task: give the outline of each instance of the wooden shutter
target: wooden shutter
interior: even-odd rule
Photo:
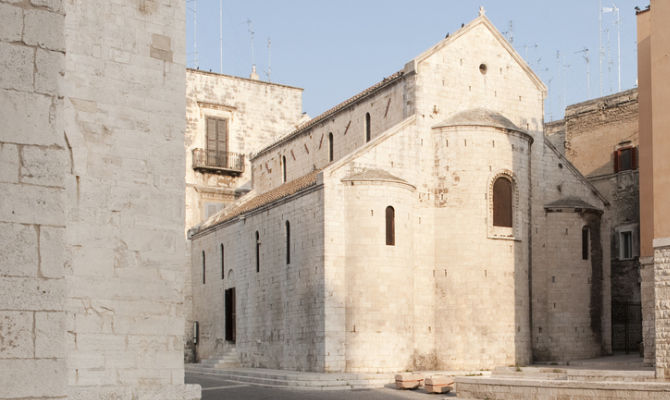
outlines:
[[[635,146],[632,150],[632,169],[634,170],[638,169],[638,148],[636,147]]]
[[[513,226],[512,194],[512,185],[511,181],[502,177],[495,180],[493,187],[493,226],[509,227]]]
[[[217,120],[217,150],[220,152],[228,152],[227,135],[227,120]]]
[[[620,172],[619,171],[619,151],[617,150],[618,151],[614,151],[613,155],[614,173]]]

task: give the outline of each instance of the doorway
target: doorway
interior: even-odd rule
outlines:
[[[232,343],[235,343],[236,337],[236,311],[235,288],[225,289],[225,340]]]

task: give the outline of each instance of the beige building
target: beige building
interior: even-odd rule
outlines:
[[[652,0],[650,8],[637,13],[638,33],[638,61],[640,117],[639,121],[640,143],[640,192],[642,288],[643,315],[648,323],[644,324],[645,343],[653,341],[656,345],[649,357],[654,357],[658,378],[670,379],[670,342],[667,338],[670,333],[670,317],[667,310],[670,299],[670,286],[668,280],[670,265],[670,189],[670,166],[667,155],[670,144],[670,138],[667,132],[670,125],[670,116],[667,111],[670,101],[670,84],[667,78],[670,74],[670,27],[667,22],[670,17],[670,2]]]
[[[191,400],[200,398],[200,387],[184,384],[183,333],[185,314],[183,286],[186,264],[184,244],[184,172],[185,5],[182,0],[93,0],[81,1],[1,0],[0,11],[0,246],[0,399],[138,399]]]
[[[636,88],[626,91],[568,106],[565,111],[565,119],[545,124],[545,135],[566,157],[603,195],[610,204],[606,216],[610,223],[611,231],[606,239],[611,241],[612,351],[637,352],[642,341],[639,248],[639,191],[637,162],[638,158],[638,93]],[[653,359],[647,359],[647,363],[653,363]],[[647,343],[650,349],[654,343]]]
[[[546,87],[483,14],[408,63],[401,70],[260,149],[250,158],[252,184],[248,193],[191,231],[192,249],[193,319],[198,322],[198,358],[235,354],[242,366],[315,371],[384,372],[412,369],[470,369],[529,363],[533,360],[564,361],[611,353],[610,282],[609,201],[544,137],[543,108]]]

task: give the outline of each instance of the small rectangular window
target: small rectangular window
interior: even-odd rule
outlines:
[[[582,232],[582,259],[584,260],[588,260],[589,256],[589,228],[587,227],[583,227]]]
[[[619,149],[614,152],[614,173],[618,172],[637,169],[637,148],[633,147],[627,147]]]
[[[619,251],[620,259],[624,259],[624,260],[633,258],[633,236],[631,231],[622,231],[619,235]]]

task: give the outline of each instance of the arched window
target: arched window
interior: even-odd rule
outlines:
[[[334,158],[333,155],[333,136],[332,132],[328,134],[329,148],[329,162],[332,162]]]
[[[286,264],[290,264],[290,243],[291,245],[290,236],[290,225],[289,221],[285,221],[285,232],[286,238],[285,236],[286,242]]]
[[[206,282],[206,263],[205,252],[203,249],[202,254],[202,283],[205,284]]]
[[[588,260],[589,256],[589,227],[585,225],[582,229],[582,259],[584,260]]]
[[[286,157],[284,156],[282,156],[282,181],[283,183],[286,182],[287,177],[286,166]]]
[[[395,227],[394,218],[395,214],[394,209],[391,205],[386,208],[385,218],[386,216],[386,245],[393,246],[395,245]]]
[[[510,179],[505,177],[498,177],[494,183],[493,188],[493,225],[503,227],[513,227],[512,192],[512,183]]]
[[[226,266],[223,260],[223,255],[225,254],[223,251],[223,243],[221,243],[221,279],[224,279],[226,276]]]
[[[258,231],[255,232],[256,244],[256,258],[255,256],[256,264],[256,272],[258,273],[260,270],[260,244],[261,244]]]
[[[370,114],[368,113],[366,113],[365,120],[365,128],[366,138],[366,142],[369,142],[371,138],[371,121]]]

